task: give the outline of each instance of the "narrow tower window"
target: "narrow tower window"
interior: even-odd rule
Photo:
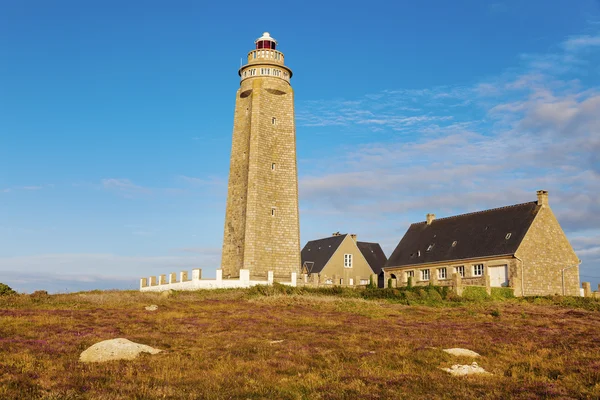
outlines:
[[[271,164],[271,169],[274,170],[275,170],[276,164],[274,163]]]
[[[275,207],[272,207],[271,210],[271,216],[275,216]]]
[[[272,124],[275,125],[277,124],[277,121],[276,117],[272,117]]]

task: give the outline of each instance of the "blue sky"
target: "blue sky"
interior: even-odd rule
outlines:
[[[98,288],[136,288],[139,277],[199,267],[210,277],[219,266],[234,108],[240,62],[264,30],[273,34],[294,73],[302,243],[337,231],[358,233],[359,240],[380,242],[388,256],[411,223],[421,221],[429,211],[440,217],[534,200],[536,189],[550,190],[550,204],[582,261],[581,280],[600,283],[600,2],[596,0],[566,1],[496,1],[348,2],[341,8],[337,2],[267,3],[262,10],[253,2],[217,2],[207,6],[195,1],[0,1],[0,281],[18,290],[71,291]]]

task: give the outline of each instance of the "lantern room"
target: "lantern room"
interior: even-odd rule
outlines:
[[[276,49],[277,41],[271,37],[269,33],[268,32],[264,32],[262,36],[255,41],[256,47],[256,49]]]

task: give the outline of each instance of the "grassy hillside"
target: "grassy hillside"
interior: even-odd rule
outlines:
[[[415,291],[287,290],[277,288],[179,293],[166,297],[150,293],[110,291],[54,295],[17,295],[0,297],[0,399],[51,399],[186,399],[207,398],[273,399],[508,398],[600,398],[600,300],[564,298],[510,299],[499,300],[479,298],[461,301],[444,292]],[[144,355],[133,361],[116,361],[99,364],[79,364],[79,353],[98,341],[122,337],[167,351],[154,355]],[[440,349],[464,346],[483,355],[476,362],[494,375],[454,378],[439,369],[458,363],[470,363],[473,359],[450,356]],[[143,307],[155,303],[160,309],[151,313]]]

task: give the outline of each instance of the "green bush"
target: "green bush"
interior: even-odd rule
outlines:
[[[487,295],[485,287],[471,286],[466,286],[463,290],[462,297],[467,300],[480,301],[489,299],[489,296]]]
[[[16,293],[12,288],[5,284],[1,283],[0,284],[0,296],[14,295]]]
[[[248,293],[251,295],[270,296],[283,294],[286,295],[297,294],[303,289],[286,285],[284,285],[276,282],[271,285],[257,285],[250,288]]]
[[[514,298],[514,291],[512,288],[502,287],[492,287],[491,290],[491,298],[500,300],[510,298]]]

